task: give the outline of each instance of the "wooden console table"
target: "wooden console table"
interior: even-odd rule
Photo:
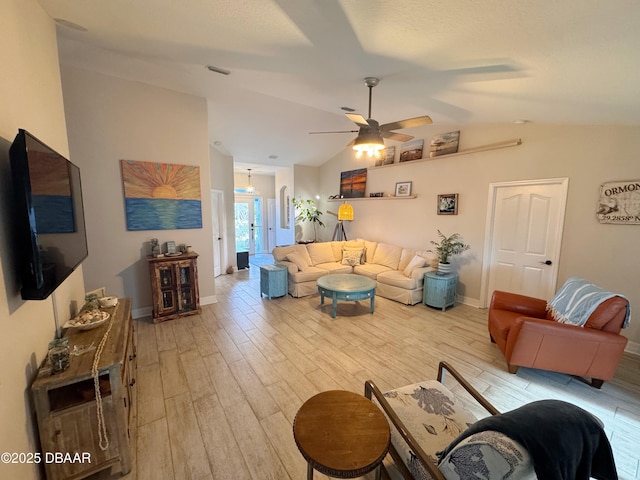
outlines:
[[[121,299],[116,307],[105,309],[112,316],[108,321],[91,330],[79,331],[70,329],[64,332],[72,352],[75,346],[99,346],[105,334],[109,330],[98,364],[99,386],[102,399],[103,416],[106,427],[108,443],[106,450],[100,448],[95,387],[92,371],[96,348],[79,355],[71,355],[69,369],[53,375],[46,373],[46,362],[31,387],[36,410],[42,454],[48,480],[70,480],[81,479],[110,467],[117,466],[123,475],[131,471],[130,423],[133,419],[132,410],[135,400],[136,350],[131,312],[131,300]],[[57,454],[72,456],[79,454],[84,461],[46,462],[44,455]]]

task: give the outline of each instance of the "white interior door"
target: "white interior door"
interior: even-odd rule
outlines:
[[[213,251],[214,273],[214,277],[221,275],[221,266],[223,263],[223,257],[225,253],[225,245],[224,241],[225,235],[224,231],[225,219],[224,196],[223,191],[212,190],[211,194],[212,210]]]
[[[490,184],[487,237],[484,263],[486,271],[483,297],[486,307],[494,290],[502,290],[545,299],[551,298],[555,292],[568,185],[568,179],[550,179],[529,181]]]
[[[267,209],[268,207],[267,221],[268,235],[267,233],[268,252],[272,252],[276,245],[276,204],[275,199],[267,199]]]

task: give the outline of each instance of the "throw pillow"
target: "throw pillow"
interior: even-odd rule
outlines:
[[[289,253],[285,258],[285,260],[293,263],[298,267],[299,271],[303,271],[308,270],[309,266],[306,261],[302,258],[302,256],[296,253]]]
[[[363,249],[361,248],[359,249],[343,249],[343,255],[341,263],[344,265],[348,265],[353,266],[360,265],[362,262],[363,253]]]
[[[416,254],[403,271],[403,274],[408,277],[411,277],[412,274],[416,269],[424,267],[426,263],[425,259],[417,255]]]

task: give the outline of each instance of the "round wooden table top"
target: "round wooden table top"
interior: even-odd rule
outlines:
[[[294,439],[302,455],[313,468],[324,474],[340,478],[352,478],[361,476],[375,468],[381,463],[388,451],[390,442],[390,430],[388,422],[381,410],[372,402],[361,395],[352,392],[335,390],[320,393],[306,401],[299,410],[295,418],[293,426]]]

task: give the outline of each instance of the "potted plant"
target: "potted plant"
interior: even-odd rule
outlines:
[[[449,260],[452,255],[457,255],[470,248],[470,246],[462,241],[460,234],[456,233],[446,237],[439,229],[437,231],[440,238],[439,242],[433,241],[430,242],[435,246],[434,250],[428,250],[437,254],[439,258],[438,271],[438,275],[445,275],[451,272],[451,266]]]
[[[316,226],[324,226],[324,224],[319,217],[324,214],[316,208],[314,201],[310,199],[304,200],[297,200],[296,197],[292,198],[292,203],[298,212],[297,216],[294,218],[298,221],[303,222],[307,221],[312,223],[314,231],[314,240],[311,242],[315,242],[317,238]]]

